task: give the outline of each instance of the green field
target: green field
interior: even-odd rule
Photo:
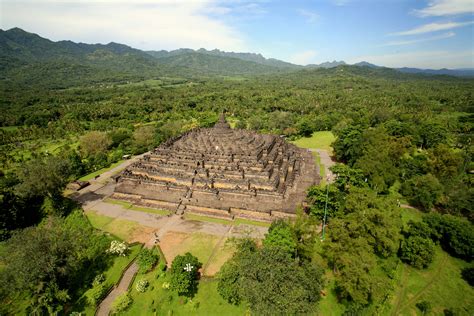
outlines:
[[[387,315],[410,315],[421,314],[415,305],[422,301],[427,301],[432,306],[432,315],[442,315],[445,309],[451,309],[456,311],[456,315],[470,315],[474,309],[474,289],[465,281],[460,277],[461,269],[470,265],[466,262],[452,257],[438,247],[436,253],[434,262],[426,269],[422,270],[417,269],[405,264],[401,264],[401,268],[398,276],[398,282],[392,302],[388,305],[390,308],[383,313]]]
[[[181,315],[185,316],[190,315],[201,315],[205,316],[214,315],[246,315],[246,306],[236,306],[229,304],[217,293],[217,280],[205,278],[200,280],[197,294],[191,299],[187,299],[179,296],[171,291],[162,288],[163,282],[169,282],[167,275],[156,278],[157,272],[153,271],[145,275],[138,275],[130,291],[133,302],[130,308],[122,315]],[[139,293],[135,288],[135,284],[141,279],[147,279],[150,284],[148,290],[144,293]]]
[[[120,161],[114,163],[109,166],[109,167],[101,169],[89,174],[78,179],[81,181],[87,181],[92,179],[99,175],[112,169],[118,166],[122,163],[124,162],[124,160],[120,160]]]
[[[334,134],[330,131],[321,131],[317,132],[314,132],[311,137],[306,137],[298,139],[292,142],[297,146],[303,148],[311,148],[328,150],[330,153],[333,150],[331,146],[335,139]]]
[[[128,209],[154,214],[165,216],[166,216],[172,213],[171,212],[166,210],[155,209],[146,207],[138,206],[135,205],[129,202],[118,200],[117,200],[110,198],[103,200],[107,203],[113,204],[120,205],[125,208]]]
[[[246,219],[238,218],[231,220],[224,219],[205,216],[192,214],[185,214],[185,219],[192,220],[208,222],[216,223],[226,225],[241,225],[239,224],[248,225],[252,225],[256,226],[269,227],[270,223],[263,222]]]
[[[136,222],[120,219],[116,219],[98,214],[92,210],[85,213],[93,227],[109,233],[125,241],[129,242],[134,241],[133,238],[143,230],[141,226]]]

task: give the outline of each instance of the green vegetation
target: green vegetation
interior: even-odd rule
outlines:
[[[308,191],[309,215],[302,214],[292,223],[276,222],[260,247],[254,243],[226,248],[224,239],[204,234],[174,235],[181,241],[171,249],[166,249],[171,258],[190,252],[203,264],[203,273],[211,275],[224,263],[218,280],[202,278],[199,284],[180,276],[176,278],[156,266],[134,281],[147,280],[142,293],[136,286],[116,304],[125,314],[230,315],[279,313],[308,313],[337,314],[469,314],[473,309],[473,291],[466,280],[472,280],[473,218],[472,106],[474,99],[474,80],[448,77],[411,75],[381,68],[342,66],[329,69],[305,69],[215,53],[188,51],[178,54],[152,55],[120,44],[94,45],[51,42],[18,29],[0,32],[3,66],[0,81],[0,163],[0,238],[3,242],[0,263],[0,314],[65,312],[68,307],[89,313],[103,292],[118,279],[124,268],[139,252],[140,246],[132,246],[126,257],[114,257],[105,251],[112,239],[95,231],[76,209],[77,205],[62,196],[66,184],[75,179],[89,179],[115,167],[125,154],[139,154],[194,128],[213,126],[220,111],[225,111],[233,127],[281,135],[304,148],[319,148],[332,151],[339,164],[331,168],[337,179],[329,186],[312,187]],[[145,230],[135,222],[109,218],[89,210],[86,215],[92,226],[129,242]],[[239,219],[232,221],[187,214],[186,218],[230,225],[247,224],[269,226],[263,223]],[[127,209],[165,215],[169,212],[139,207],[129,203],[108,200]],[[326,204],[328,213],[325,241],[320,244],[320,225]],[[169,287],[186,294],[194,294],[193,298],[181,297]],[[420,210],[399,207],[406,201]],[[319,299],[322,288],[327,295]]]
[[[94,211],[87,211],[86,214],[92,226],[95,228],[105,231],[118,238],[129,242],[132,241],[135,234],[139,233],[142,227],[135,222],[121,219],[116,219],[105,216],[98,214]]]
[[[138,206],[135,205],[131,203],[124,201],[116,200],[111,198],[107,198],[106,200],[105,198],[105,202],[113,204],[120,205],[127,209],[131,209],[131,210],[144,212],[154,214],[165,216],[170,214],[172,212],[165,210],[155,209],[146,207]]]
[[[330,131],[319,131],[314,133],[309,137],[302,137],[292,142],[299,147],[303,148],[320,149],[327,150],[330,154],[332,151],[332,144],[335,140],[334,134]]]
[[[405,265],[401,265],[397,277],[397,285],[395,289],[393,300],[388,304],[384,314],[413,315],[417,309],[416,304],[423,301],[429,302],[432,308],[432,312],[437,315],[442,314],[445,309],[453,310],[458,315],[469,315],[474,307],[474,302],[472,298],[474,294],[474,289],[466,282],[459,277],[462,269],[468,265],[465,261],[451,257],[437,246],[433,262],[426,270],[421,270]]]
[[[101,169],[86,175],[80,178],[78,179],[82,181],[87,181],[93,179],[97,176],[118,166],[125,161],[122,160],[120,160],[112,164],[108,167],[104,168]]]

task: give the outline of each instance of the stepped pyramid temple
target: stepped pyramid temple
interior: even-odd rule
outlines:
[[[280,137],[273,135],[259,134],[250,130],[231,129],[223,114],[213,128],[200,128],[192,130],[176,138],[166,141],[148,155],[121,172],[113,197],[156,208],[170,210],[178,214],[189,213],[231,219],[235,217],[269,221],[279,217],[290,217],[295,215],[296,208],[304,201],[308,187],[319,182],[318,171],[311,152],[288,143]]]

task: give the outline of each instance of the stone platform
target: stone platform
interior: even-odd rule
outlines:
[[[247,130],[231,129],[222,115],[214,127],[194,129],[178,137],[167,141],[122,172],[112,197],[151,207],[170,210],[179,214],[186,212],[222,218],[249,218],[255,220],[270,221],[278,217],[294,217],[296,208],[304,201],[308,186],[320,183],[319,174],[311,152],[288,143],[278,136],[261,134]]]

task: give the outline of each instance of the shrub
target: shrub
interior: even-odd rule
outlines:
[[[145,292],[149,284],[148,280],[142,279],[138,281],[136,285],[136,289],[137,291],[142,293]]]
[[[426,215],[423,220],[433,231],[438,233],[440,243],[443,249],[453,256],[461,258],[465,260],[472,260],[474,256],[474,232],[473,225],[466,220],[450,215],[443,215],[432,213],[433,214]]]
[[[469,285],[474,286],[474,267],[467,267],[469,268],[464,268],[461,273],[463,279],[469,283]]]
[[[152,269],[158,261],[159,260],[159,256],[152,250],[148,249],[142,249],[138,255],[137,260],[137,261],[140,271],[145,272],[146,272]]]
[[[124,293],[120,295],[119,295],[112,304],[112,311],[114,314],[119,313],[124,311],[129,307],[132,302],[132,298],[130,297],[128,293]]]
[[[168,290],[170,287],[170,283],[169,282],[165,282],[162,284],[162,288]]]
[[[100,284],[105,281],[105,277],[104,274],[100,273],[102,274],[98,274],[94,279],[92,285],[95,286]]]
[[[109,289],[109,285],[103,282],[102,283],[95,285],[89,290],[86,293],[86,299],[88,303],[92,306],[96,306],[100,300],[104,297],[108,290]]]
[[[108,248],[107,253],[115,254],[119,256],[126,256],[127,250],[128,252],[128,247],[126,243],[115,240],[112,240],[109,249]]]
[[[431,310],[431,304],[429,302],[425,301],[421,301],[416,304],[416,307],[421,311],[423,315],[427,313]]]
[[[431,239],[419,237],[420,236],[410,236],[403,241],[401,247],[400,252],[400,256],[401,260],[417,268],[424,268],[428,267],[433,260],[435,251],[435,245]]]
[[[412,203],[425,209],[425,210],[429,210],[437,203],[440,198],[442,194],[442,186],[437,178],[431,174],[415,176],[407,181],[402,185],[402,194],[406,196],[410,201]]]

